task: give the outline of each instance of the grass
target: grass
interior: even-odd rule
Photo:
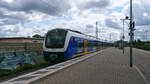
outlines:
[[[150,44],[146,43],[141,43],[143,42],[139,43],[134,43],[134,47],[137,48],[150,51]]]

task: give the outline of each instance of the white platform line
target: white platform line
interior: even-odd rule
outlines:
[[[134,66],[134,67],[143,79],[145,83],[146,84],[150,84],[146,77],[144,75],[139,68],[135,65]]]
[[[150,51],[141,49],[135,48],[134,49],[141,52],[148,53],[150,54]]]

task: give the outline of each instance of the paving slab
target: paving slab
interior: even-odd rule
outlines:
[[[143,49],[138,49],[134,48],[133,51],[133,64],[137,66],[141,71],[146,78],[149,83],[150,84],[150,51],[142,50]],[[126,51],[125,55],[126,57],[126,55],[129,56],[129,48],[126,48],[126,49],[125,53]]]
[[[122,54],[122,51],[116,48],[110,48],[106,49],[102,52],[98,54],[97,55],[83,61],[73,65],[55,73],[41,79],[30,84],[145,84],[149,83],[147,81],[145,83],[145,80],[137,70],[137,67],[140,71],[141,70],[141,74],[142,73],[146,71],[140,69],[142,68],[141,66],[149,65],[150,59],[150,57],[147,56],[150,54],[144,54],[144,56],[142,52],[136,49],[134,49],[134,55],[136,55],[135,60],[134,58],[136,68],[132,67],[133,68],[129,67],[129,48],[126,48],[125,50],[125,54]],[[145,78],[145,74],[149,72],[148,71],[144,74],[144,76]],[[146,76],[146,80],[147,80],[148,76]],[[146,62],[144,62],[145,59]],[[143,60],[142,62],[141,59]],[[141,57],[142,55],[143,57]],[[140,61],[138,61],[139,59]],[[148,80],[149,82],[149,79]]]

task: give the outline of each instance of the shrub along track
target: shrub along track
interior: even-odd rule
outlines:
[[[12,71],[10,71],[0,70],[0,82],[5,81],[17,76],[29,73],[37,70],[43,68],[56,64],[58,63],[43,62],[35,65],[24,65],[20,67],[19,67],[16,69]]]

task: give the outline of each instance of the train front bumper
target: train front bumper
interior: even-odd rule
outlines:
[[[43,52],[44,54],[44,58],[46,61],[50,61],[61,60],[65,59],[65,56],[64,52]]]

